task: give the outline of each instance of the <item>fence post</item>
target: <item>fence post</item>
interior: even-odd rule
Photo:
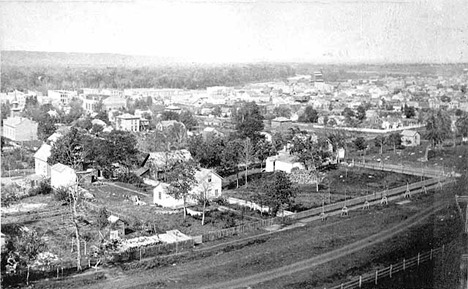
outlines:
[[[392,265],[391,263],[390,268],[389,276],[391,279],[392,275]]]
[[[141,252],[141,246],[139,249],[139,261],[141,262],[142,253]]]
[[[403,269],[404,271],[406,267],[405,264],[405,259],[403,259]]]
[[[379,283],[378,282],[378,270],[376,270],[375,280],[375,284]]]
[[[362,286],[362,274],[359,278],[359,288],[363,287]]]
[[[341,284],[341,289],[345,288],[344,287],[344,284],[342,282]]]
[[[57,280],[59,277],[59,268],[57,266]]]
[[[444,254],[445,244],[442,246],[442,254]]]
[[[432,260],[433,253],[433,249],[431,249],[430,252],[430,260]]]
[[[420,253],[418,253],[417,265],[419,266],[420,262]]]

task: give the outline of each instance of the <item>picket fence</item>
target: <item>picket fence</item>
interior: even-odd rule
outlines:
[[[400,262],[391,265],[382,269],[379,269],[374,272],[370,272],[365,274],[358,277],[355,277],[351,280],[329,288],[327,289],[347,289],[362,288],[366,284],[372,283],[376,285],[378,284],[379,279],[385,278],[389,277],[390,278],[397,273],[416,267],[425,262],[430,261],[437,257],[443,257],[445,249],[445,244],[444,246],[421,253],[408,259],[404,259]]]
[[[243,233],[250,232],[270,226],[274,224],[278,221],[278,218],[271,218],[262,220],[259,221],[251,222],[237,226],[220,230],[210,232],[202,235],[202,242],[208,242],[229,237]]]

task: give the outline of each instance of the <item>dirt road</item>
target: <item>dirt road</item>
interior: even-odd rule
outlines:
[[[194,260],[181,264],[174,264],[174,266],[122,274],[118,276],[114,276],[89,288],[156,288],[160,287],[169,288],[236,288],[250,286],[312,268],[321,264],[338,259],[389,239],[396,236],[412,226],[422,222],[451,200],[442,199],[433,203],[421,211],[413,214],[407,219],[401,219],[396,226],[390,225],[380,232],[369,237],[361,221],[351,219],[340,227],[347,229],[354,234],[348,234],[345,238],[339,237],[341,232],[336,232],[335,226],[325,226],[328,228],[299,228],[278,236],[266,236],[266,241],[238,250],[223,253],[198,260]],[[384,212],[378,211],[366,216],[370,226],[379,222],[376,228],[386,223],[382,219]],[[336,248],[329,252],[324,251],[328,248]],[[301,260],[296,262],[291,263],[292,260]],[[335,233],[326,237],[330,232]]]

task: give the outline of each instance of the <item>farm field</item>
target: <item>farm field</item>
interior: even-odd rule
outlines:
[[[413,199],[411,203],[403,206],[393,205],[385,208],[379,207],[367,212],[361,211],[353,213],[351,218],[343,219],[331,226],[324,225],[319,222],[314,222],[303,227],[285,231],[275,234],[261,237],[257,242],[253,242],[239,250],[229,251],[211,256],[182,263],[175,261],[176,266],[165,267],[147,270],[140,269],[110,274],[107,281],[99,282],[92,288],[111,288],[117,281],[120,287],[145,288],[163,286],[167,288],[196,288],[207,284],[211,284],[254,274],[306,259],[340,247],[397,225],[421,210],[429,207],[440,200],[446,201],[446,193],[438,193],[435,197],[431,195],[423,196]],[[385,247],[377,245],[371,250],[366,250],[356,253],[363,261],[365,267],[371,254],[381,254],[385,255],[399,249],[412,250],[424,242],[434,246],[451,238],[451,234],[459,229],[453,206],[449,206],[425,222],[422,226],[418,226],[397,238],[392,238]],[[358,270],[361,263],[353,261],[356,256],[352,255],[346,262],[340,260],[335,263],[328,263],[321,268],[315,277],[321,277],[331,276],[327,282],[337,282],[354,270]],[[306,272],[298,277],[284,278],[265,285],[259,288],[301,288],[316,287],[310,283],[301,283],[302,287],[297,282],[307,282],[311,276],[310,272]],[[410,251],[405,251],[395,256],[400,257]],[[331,271],[339,275],[332,276]]]

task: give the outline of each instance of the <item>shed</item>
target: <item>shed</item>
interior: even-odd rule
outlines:
[[[401,137],[402,145],[405,146],[416,146],[420,145],[420,136],[419,132],[412,130],[403,130],[401,134],[402,135]]]

